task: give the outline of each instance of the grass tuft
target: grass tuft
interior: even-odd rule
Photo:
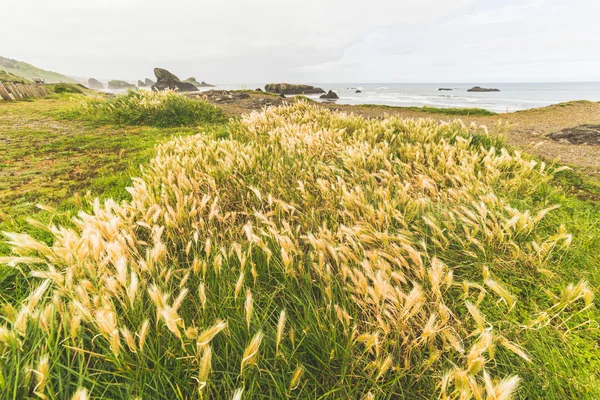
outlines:
[[[137,125],[144,125],[158,127],[172,127],[197,125],[203,123],[221,122],[224,118],[222,110],[204,101],[190,99],[171,91],[160,92],[136,90],[129,90],[126,94],[118,95],[114,97],[98,97],[80,96],[75,98],[77,105],[67,113],[62,113],[64,118],[79,119],[104,124]]]

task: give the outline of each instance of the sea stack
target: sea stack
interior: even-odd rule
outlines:
[[[119,80],[112,80],[108,82],[108,88],[111,89],[117,90],[122,89],[131,89],[136,88],[136,86],[125,81]]]
[[[176,76],[170,72],[164,69],[160,68],[155,68],[154,73],[157,79],[157,83],[152,86],[152,90],[156,91],[171,90],[176,90],[182,92],[189,92],[198,90],[196,86],[188,82],[183,82]]]
[[[266,92],[279,94],[290,95],[313,94],[319,94],[326,93],[323,89],[316,87],[308,85],[304,85],[283,83],[274,83],[265,85]]]
[[[332,100],[339,99],[338,95],[334,92],[331,90],[329,90],[328,93],[324,94],[320,96],[321,99],[325,99]]]
[[[484,88],[477,86],[467,90],[469,92],[499,92],[500,90],[496,88]]]
[[[88,88],[97,90],[101,90],[104,89],[104,84],[96,79],[94,78],[89,78],[88,81]]]

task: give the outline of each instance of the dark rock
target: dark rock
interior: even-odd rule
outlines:
[[[215,85],[209,84],[204,81],[200,82],[197,81],[195,77],[191,77],[183,81],[184,82],[190,83],[197,87],[215,87]]]
[[[88,87],[91,89],[101,90],[104,89],[104,84],[101,82],[93,78],[89,78],[88,81]]]
[[[260,92],[264,91],[260,88],[256,88],[258,89],[255,89],[255,91]]]
[[[188,82],[183,82],[176,76],[170,72],[164,69],[159,68],[155,68],[154,71],[157,81],[152,87],[152,90],[157,91],[170,90],[174,90],[182,92],[191,91],[196,91],[198,90],[196,86]]]
[[[338,95],[334,92],[331,90],[329,90],[329,92],[320,96],[321,99],[331,99],[329,100],[339,99]]]
[[[467,90],[469,92],[498,92],[501,90],[494,88],[484,88],[477,86]]]
[[[362,93],[362,91],[360,90],[356,90],[355,93]]]
[[[316,87],[308,85],[303,85],[283,83],[278,83],[274,84],[269,84],[265,85],[266,92],[281,94],[297,95],[300,94],[317,94],[326,93],[323,89]]]
[[[451,91],[454,89],[448,88],[438,88],[438,91]]]
[[[120,80],[112,80],[108,82],[108,88],[111,89],[126,89],[135,88],[136,86],[127,82]]]
[[[283,98],[287,98],[286,97],[284,93],[281,93],[279,97]]]
[[[560,131],[548,134],[551,139],[560,142],[578,145],[583,145],[583,144],[600,146],[600,125],[585,124],[574,127],[564,129]]]
[[[154,85],[155,83],[155,82],[148,78],[145,78],[145,86],[150,87]]]

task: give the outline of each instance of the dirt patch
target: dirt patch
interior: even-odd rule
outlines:
[[[585,124],[570,128],[566,128],[560,131],[548,134],[548,137],[556,141],[563,143],[568,143],[578,145],[591,145],[600,146],[600,125]]]

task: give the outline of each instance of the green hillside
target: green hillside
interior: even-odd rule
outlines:
[[[58,73],[44,70],[27,63],[3,57],[0,56],[0,69],[7,73],[30,80],[35,77],[39,77],[44,79],[46,83],[77,83],[75,80]]]
[[[30,81],[26,79],[7,72],[3,70],[0,69],[0,82],[24,83],[31,83]]]

